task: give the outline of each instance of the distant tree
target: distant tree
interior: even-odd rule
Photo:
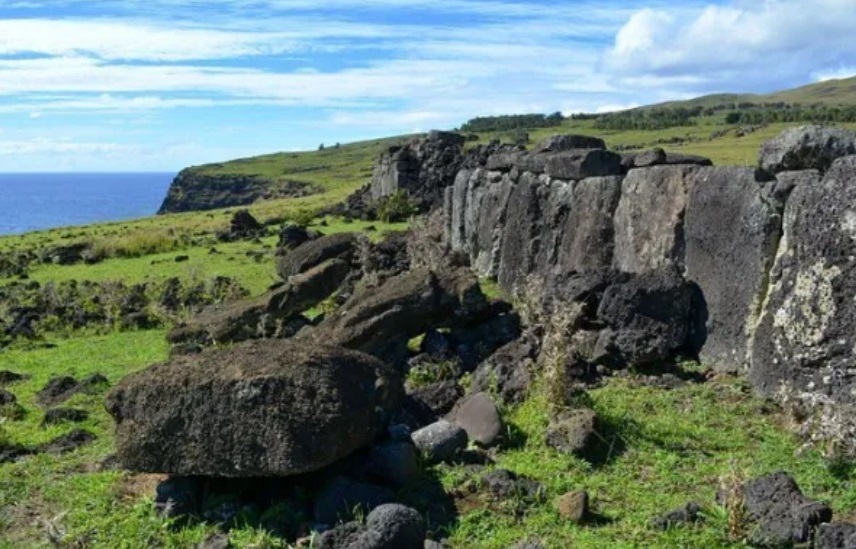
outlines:
[[[319,145],[318,150],[321,151],[325,150],[325,146],[323,143]]]

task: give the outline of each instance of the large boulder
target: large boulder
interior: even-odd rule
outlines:
[[[683,266],[684,254],[684,218],[691,182],[697,166],[675,165],[630,170],[623,182],[621,196],[614,219],[615,243],[613,265],[617,270],[628,272],[642,272],[668,265]]]
[[[319,470],[372,443],[384,426],[385,416],[400,406],[404,395],[400,377],[376,359],[361,353],[324,345],[303,346],[283,340],[250,341],[224,350],[177,358],[128,376],[107,397],[105,406],[116,422],[117,460],[132,471],[220,477],[288,476]]]
[[[786,384],[796,391],[810,390],[824,394],[838,401],[855,402],[856,375],[852,367],[856,353],[852,341],[856,328],[856,190],[856,155],[836,160],[820,184],[799,184],[791,195],[785,209],[782,240],[771,278],[772,285],[752,342],[750,380],[754,387],[764,395],[773,396]]]
[[[720,371],[736,372],[747,365],[749,338],[767,290],[767,283],[781,235],[781,215],[784,204],[773,197],[774,180],[752,168],[718,168],[701,168],[694,175],[687,206],[684,227],[686,277],[699,286],[703,296],[703,312],[706,317],[705,341],[700,357],[703,363]]]
[[[856,154],[856,131],[811,125],[789,129],[763,144],[760,151],[759,162],[762,169],[772,173],[778,173],[783,171],[816,169],[824,172],[830,168],[836,159],[846,156]]]
[[[280,277],[287,280],[292,276],[305,272],[331,259],[338,258],[350,262],[356,250],[359,237],[356,233],[337,233],[306,242],[287,252],[277,259],[276,269]]]
[[[429,328],[452,324],[477,317],[487,309],[488,303],[479,286],[477,279],[466,269],[434,272],[426,269],[416,269],[392,278],[378,287],[364,286],[333,314],[318,325],[309,337],[320,343],[329,343],[378,355],[382,355],[389,350],[390,344],[404,342],[425,332]]]
[[[587,178],[574,184],[565,225],[558,228],[560,243],[556,260],[559,272],[585,271],[609,266],[613,260],[614,238],[614,228],[613,219],[621,196],[622,178],[616,176]]]
[[[619,154],[601,149],[575,149],[551,155],[547,158],[545,173],[551,177],[558,179],[576,181],[591,177],[621,175],[621,158]]]

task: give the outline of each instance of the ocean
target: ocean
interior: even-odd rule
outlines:
[[[15,234],[36,230],[109,221],[119,221],[153,215],[158,209],[175,174],[171,173],[109,173],[37,174],[27,173],[23,174],[0,174],[0,235]]]

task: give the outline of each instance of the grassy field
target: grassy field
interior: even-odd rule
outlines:
[[[727,513],[713,502],[719,484],[779,470],[792,473],[808,496],[830,502],[840,519],[856,515],[856,468],[827,463],[819,454],[801,449],[799,441],[788,433],[783,412],[752,396],[743,380],[725,377],[668,391],[642,386],[633,377],[616,379],[591,392],[592,404],[605,421],[604,437],[616,449],[604,464],[595,465],[556,453],[543,441],[549,406],[537,388],[524,404],[503,410],[511,441],[496,457],[496,465],[536,479],[546,487],[543,502],[522,508],[494,503],[477,494],[456,499],[458,518],[446,533],[453,547],[504,549],[525,538],[540,538],[549,547],[618,548],[629,547],[742,547],[744,542]],[[83,427],[98,436],[97,442],[65,456],[40,455],[0,465],[0,548],[55,547],[79,548],[193,547],[218,527],[210,524],[177,525],[156,516],[151,500],[159,477],[104,470],[99,466],[113,451],[112,422],[104,410],[101,395],[77,395],[68,404],[91,412]],[[28,280],[43,283],[75,280],[141,282],[176,277],[186,280],[204,280],[230,275],[257,296],[275,282],[275,235],[253,242],[219,243],[214,233],[227,227],[234,209],[179,214],[0,237],[0,252],[20,252],[79,242],[90,242],[108,258],[100,263],[71,265],[33,264]],[[70,430],[70,425],[41,428],[43,409],[35,402],[35,394],[52,376],[102,373],[114,384],[126,374],[167,358],[165,329],[97,334],[82,332],[70,338],[52,334],[33,348],[17,345],[0,353],[0,369],[30,375],[29,379],[7,386],[27,412],[23,417],[0,419],[0,440],[36,446]],[[263,202],[248,207],[255,217],[272,224],[309,217],[317,210],[338,201],[368,181],[373,162],[382,149],[406,136],[300,153],[282,153],[195,168],[205,173],[261,175],[274,181],[299,180],[317,185],[324,192],[304,198]],[[759,145],[788,126],[770,125],[741,138],[717,116],[700,120],[696,126],[658,131],[605,131],[594,129],[592,121],[567,121],[559,128],[531,130],[532,143],[557,132],[603,136],[611,148],[639,149],[680,138],[681,144],[661,145],[668,150],[708,156],[721,165],[755,165]],[[581,527],[561,521],[551,502],[567,490],[588,490],[597,520]],[[650,518],[693,500],[703,505],[705,522],[662,532],[647,527]],[[313,220],[312,227],[325,233],[379,229],[366,234],[376,239],[383,231],[406,229],[406,224],[359,223],[330,218]],[[282,547],[286,546],[251,520],[230,532],[235,547]],[[472,480],[469,467],[441,465],[426,471],[450,492],[458,493]],[[419,497],[413,486],[401,492],[402,500]],[[479,143],[508,135],[481,133]],[[176,255],[189,257],[177,263]]]

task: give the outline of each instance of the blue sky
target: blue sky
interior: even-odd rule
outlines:
[[[318,145],[456,126],[473,116],[530,112],[596,112],[722,91],[767,92],[856,73],[856,0],[585,1],[467,0],[425,0],[405,3],[391,0],[0,0],[0,171],[172,171],[190,165],[276,151],[314,148]]]

